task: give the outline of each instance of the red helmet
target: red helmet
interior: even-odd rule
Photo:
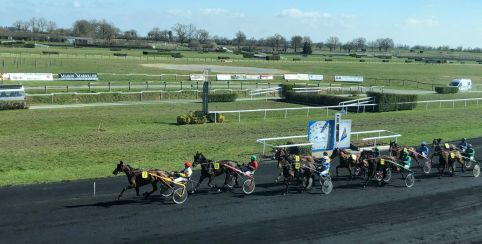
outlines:
[[[190,167],[191,166],[191,162],[187,161],[185,163],[185,167]]]

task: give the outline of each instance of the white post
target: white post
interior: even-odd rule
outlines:
[[[217,123],[217,114],[215,111],[214,116],[214,122]]]
[[[287,110],[285,110],[284,118],[286,119],[287,117]]]
[[[264,120],[266,120],[267,110],[265,110],[264,113]]]
[[[94,180],[93,187],[93,194],[95,198],[96,192],[96,184]]]
[[[309,107],[307,110],[307,115],[306,115],[308,119],[309,115]]]
[[[239,112],[238,115],[238,122],[240,122],[240,118],[241,112]]]

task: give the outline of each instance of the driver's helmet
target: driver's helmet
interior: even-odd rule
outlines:
[[[464,142],[468,139],[465,138],[462,138],[461,141]]]
[[[257,158],[256,155],[252,155],[251,157],[251,161],[256,161]]]
[[[184,167],[190,167],[191,166],[191,162],[187,161],[186,161],[184,165],[186,166]]]
[[[323,152],[323,156],[328,156],[328,153],[327,152]]]
[[[426,146],[428,144],[424,141],[422,141],[421,146]]]
[[[376,147],[372,150],[375,152],[379,152],[379,148],[377,147]]]

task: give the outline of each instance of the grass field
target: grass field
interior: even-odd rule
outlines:
[[[254,142],[257,138],[306,134],[307,120],[331,119],[332,114],[327,118],[325,113],[311,113],[308,119],[305,111],[290,112],[288,119],[283,119],[284,112],[270,112],[264,121],[261,114],[244,114],[239,124],[235,115],[227,116],[228,121],[223,124],[209,124],[185,126],[178,126],[174,124],[176,116],[190,110],[198,110],[201,104],[164,104],[111,107],[45,110],[2,111],[0,118],[0,146],[0,170],[2,174],[0,185],[24,184],[110,176],[117,160],[123,160],[137,167],[149,168],[154,167],[174,170],[182,166],[183,161],[190,160],[196,151],[202,151],[210,159],[232,159],[246,162],[251,154],[261,152],[262,147]],[[429,113],[423,109],[410,111],[383,113],[348,114],[345,118],[353,119],[353,131],[380,129],[391,130],[402,134],[401,143],[410,145],[417,144],[422,140],[430,140],[437,136],[449,140],[480,136],[482,132],[482,106],[472,105],[455,109],[433,108]],[[222,103],[211,104],[209,109],[218,110],[287,107],[295,105],[269,101]]]

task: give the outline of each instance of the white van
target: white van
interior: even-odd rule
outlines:
[[[467,91],[471,89],[472,87],[472,83],[471,79],[465,79],[459,78],[461,79],[456,79],[452,80],[452,81],[449,85],[449,86],[454,87],[458,87],[459,89],[459,91]]]

